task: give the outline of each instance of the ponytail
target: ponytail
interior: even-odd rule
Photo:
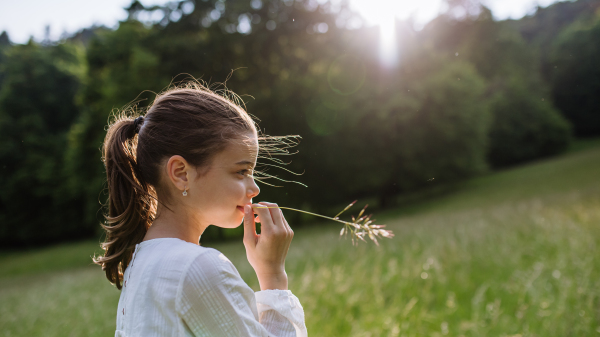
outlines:
[[[124,272],[130,262],[135,245],[142,241],[156,214],[156,192],[152,185],[148,184],[141,173],[136,159],[138,138],[137,134],[143,123],[144,116],[134,119],[121,115],[109,128],[103,146],[103,160],[106,168],[109,197],[108,202],[108,213],[105,217],[107,223],[101,225],[106,232],[106,239],[102,246],[105,255],[93,259],[95,264],[100,265],[105,272],[108,280],[116,285],[118,289],[122,288],[121,283]]]

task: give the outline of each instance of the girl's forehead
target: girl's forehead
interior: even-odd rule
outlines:
[[[244,161],[254,163],[257,159],[259,147],[257,138],[248,136],[237,140],[231,141],[219,155],[215,159],[223,164],[228,165],[235,164]]]

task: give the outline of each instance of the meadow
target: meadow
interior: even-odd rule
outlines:
[[[297,229],[286,264],[290,288],[299,298],[304,308],[309,336],[589,336],[600,334],[600,144],[596,142],[558,157],[478,177],[464,184],[458,191],[407,207],[377,213],[377,221],[395,232],[394,239],[382,239],[379,246],[370,243],[353,246],[348,239],[339,239],[340,226],[333,222],[321,222],[311,227]],[[99,250],[97,241],[88,241],[23,252],[5,252],[0,255],[0,336],[113,336],[119,291],[108,283],[99,267],[92,265],[90,257]],[[258,283],[245,257],[242,241],[211,245],[228,256],[251,287],[258,291]]]

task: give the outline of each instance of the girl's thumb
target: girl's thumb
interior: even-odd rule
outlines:
[[[254,216],[251,205],[244,205],[244,236],[243,240],[244,244],[249,246],[254,247],[256,243],[256,225],[254,220]]]

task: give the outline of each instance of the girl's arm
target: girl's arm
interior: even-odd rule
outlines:
[[[292,336],[307,337],[303,308],[297,298],[288,290],[263,290],[255,293],[243,280],[234,266],[224,255],[211,248],[211,251],[201,255],[193,261],[181,282],[176,307],[186,326],[194,336],[272,336],[285,337]]]

